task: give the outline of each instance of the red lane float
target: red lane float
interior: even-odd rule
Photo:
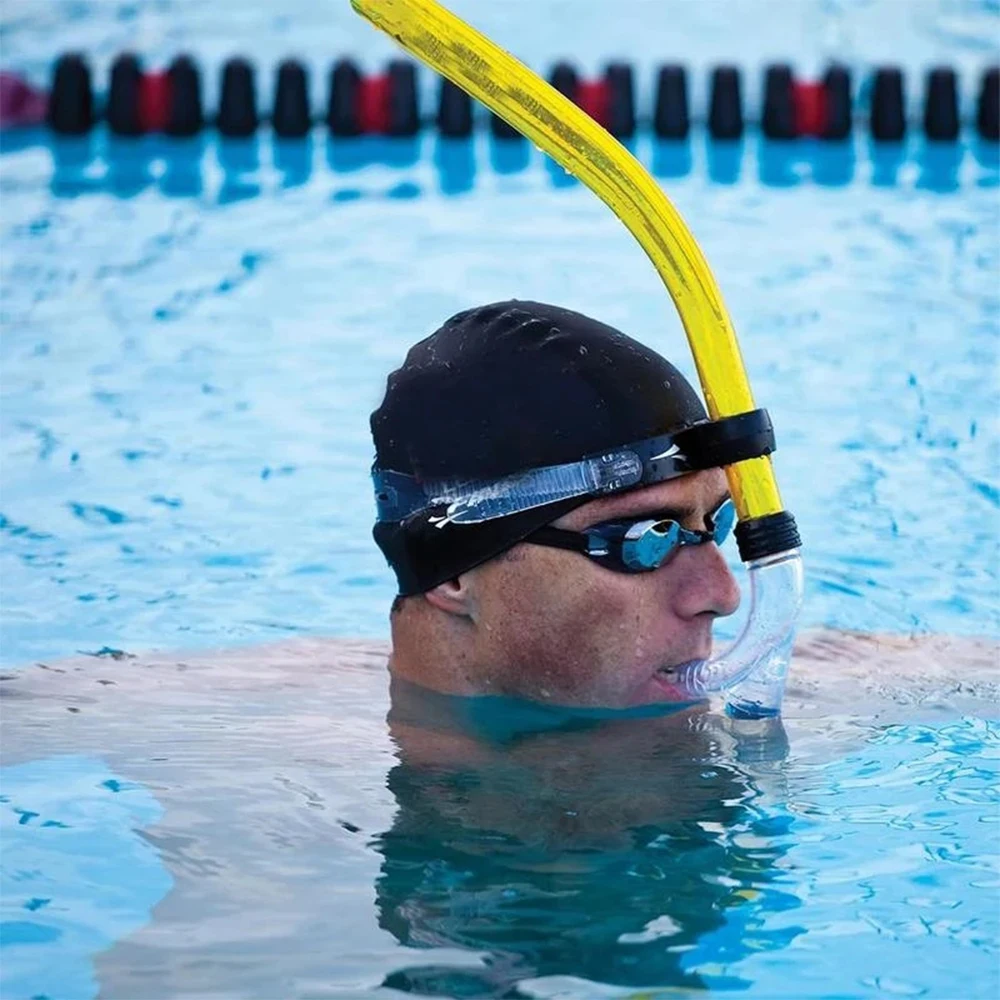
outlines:
[[[0,72],[0,128],[9,128],[36,125],[45,121],[48,103],[48,96],[43,90],[36,88],[17,75],[6,72]]]
[[[168,124],[171,106],[171,89],[170,80],[166,72],[144,73],[140,80],[138,92],[138,120],[142,132],[164,132]]]
[[[792,91],[796,135],[804,137],[822,137],[826,134],[828,119],[826,86],[820,82],[795,82]]]

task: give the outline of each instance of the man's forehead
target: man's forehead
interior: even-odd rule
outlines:
[[[728,494],[725,475],[721,469],[709,469],[679,477],[669,481],[590,501],[553,522],[558,526],[577,530],[604,521],[672,511],[680,518],[709,514]]]

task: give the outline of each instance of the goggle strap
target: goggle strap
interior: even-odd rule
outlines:
[[[544,526],[531,533],[524,541],[537,543],[549,547],[554,547],[590,555],[598,555],[591,547],[590,538],[586,533],[566,530],[548,526]]]
[[[408,474],[376,468],[372,469],[379,521],[403,521],[408,517],[441,507],[447,508],[434,520],[438,527],[490,520],[577,496],[596,496],[665,481],[695,470],[722,467],[773,453],[775,446],[773,428],[767,410],[758,410],[697,424],[671,435],[660,435],[575,462],[529,470],[490,481],[468,480],[445,480],[421,482]]]

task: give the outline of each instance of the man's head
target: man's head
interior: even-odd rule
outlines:
[[[374,537],[397,572],[401,597],[393,608],[393,671],[435,689],[464,694],[498,693],[571,704],[616,706],[678,699],[670,669],[709,655],[712,620],[735,609],[739,598],[735,582],[707,532],[727,490],[720,468],[689,469],[670,435],[703,425],[707,418],[697,394],[669,362],[630,338],[580,314],[538,303],[511,301],[462,312],[410,351],[403,366],[389,377],[385,400],[372,417],[380,511]],[[641,523],[667,520],[696,533],[669,555],[658,569],[629,572]],[[645,531],[642,543],[667,551],[658,528]],[[631,456],[644,455],[638,471],[614,456]]]

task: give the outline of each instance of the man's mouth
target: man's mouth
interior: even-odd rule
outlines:
[[[683,701],[693,700],[690,689],[686,682],[687,676],[705,662],[705,658],[698,658],[659,668],[655,673],[653,678],[657,685],[670,700]]]
[[[672,680],[680,680],[689,672],[695,669],[706,661],[706,658],[696,658],[667,666],[661,667],[657,670],[657,674],[665,676]]]

